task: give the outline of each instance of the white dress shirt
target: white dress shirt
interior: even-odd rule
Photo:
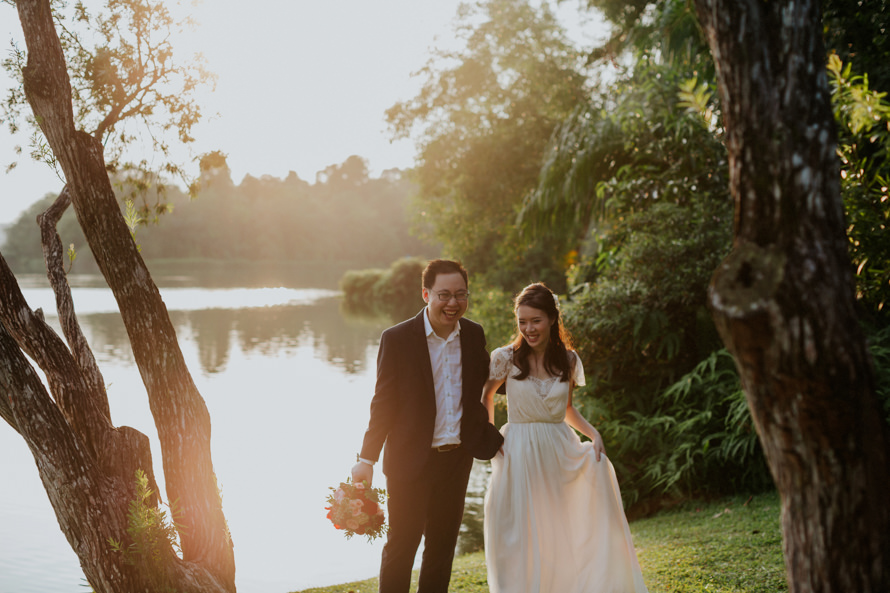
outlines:
[[[462,377],[460,335],[460,325],[458,321],[453,332],[445,339],[437,335],[433,329],[428,317],[428,311],[424,313],[424,321],[434,383],[437,411],[433,437],[432,447],[460,443],[460,422],[462,411]]]

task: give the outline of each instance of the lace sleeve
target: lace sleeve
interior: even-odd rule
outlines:
[[[505,379],[512,365],[512,348],[508,346],[497,349],[493,351],[491,356],[489,380],[495,379],[500,380]]]
[[[572,367],[572,379],[576,386],[583,386],[586,384],[583,366],[579,356],[575,350],[571,351]]]

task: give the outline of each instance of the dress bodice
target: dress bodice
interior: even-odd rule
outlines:
[[[560,423],[564,421],[569,395],[570,381],[562,381],[557,377],[542,379],[530,376],[523,380],[514,379],[520,370],[513,364],[513,353],[512,346],[505,346],[492,352],[489,379],[506,379],[506,384],[508,411],[508,423],[530,423],[534,422],[553,423]],[[572,380],[575,385],[585,385],[583,369],[578,354],[570,350],[570,358],[573,367]]]

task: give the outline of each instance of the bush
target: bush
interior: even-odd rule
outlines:
[[[385,314],[396,320],[405,319],[417,313],[424,305],[421,296],[421,276],[427,262],[419,258],[402,258],[392,263],[387,270],[375,269],[346,272],[340,282],[345,310],[350,314],[369,315]]]
[[[639,505],[638,512],[664,499],[676,500],[694,496],[726,494],[742,491],[763,491],[773,486],[731,355],[724,349],[714,352],[679,380],[655,396],[649,411],[642,413],[634,409],[598,404],[589,391],[581,390],[577,403],[599,415],[595,422],[602,434],[621,481],[623,499],[628,506]]]
[[[352,270],[346,272],[339,282],[340,288],[343,293],[344,304],[349,310],[361,311],[367,307],[373,308],[373,303],[375,296],[375,287],[382,277],[386,275],[386,270],[380,269]]]
[[[417,313],[424,305],[421,297],[422,285],[421,277],[427,261],[416,258],[402,258],[392,263],[390,267],[377,281],[374,287],[374,297],[378,310],[388,313],[395,319],[401,319],[409,317]]]
[[[588,387],[578,391],[577,401],[586,417],[600,430],[619,473],[623,498],[635,514],[663,500],[676,500],[700,494],[723,494],[740,490],[760,490],[771,483],[731,358],[722,347],[706,306],[710,275],[730,246],[730,205],[719,196],[708,199],[698,196],[686,205],[664,201],[627,215],[599,238],[600,251],[596,257],[581,261],[571,272],[572,299],[564,308],[567,327],[571,331],[588,375]]]

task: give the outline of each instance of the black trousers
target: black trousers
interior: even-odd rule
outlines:
[[[461,447],[443,454],[432,449],[422,472],[410,480],[386,479],[388,518],[390,527],[383,551],[379,580],[379,593],[408,593],[414,559],[422,536],[424,537],[424,548],[419,579],[418,593],[447,593],[455,547],[462,519],[467,485],[473,458]]]

